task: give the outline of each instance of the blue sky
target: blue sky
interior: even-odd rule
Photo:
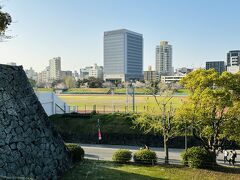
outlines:
[[[48,60],[53,57],[58,56],[62,57],[62,69],[67,70],[79,70],[80,67],[91,65],[94,63],[103,64],[103,32],[109,30],[125,28],[143,34],[144,40],[144,70],[149,65],[155,66],[155,47],[162,40],[167,40],[173,47],[173,64],[175,68],[184,66],[193,67],[204,66],[206,60],[226,60],[226,55],[227,51],[235,49],[240,49],[240,32],[239,13],[240,1],[236,0],[1,0],[0,3],[4,6],[3,10],[9,12],[12,16],[14,23],[10,26],[8,34],[14,36],[10,41],[0,43],[0,63],[4,63],[12,61],[22,64],[25,68],[33,67],[37,71],[43,70],[48,64]]]

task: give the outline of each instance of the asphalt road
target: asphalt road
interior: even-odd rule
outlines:
[[[99,160],[103,160],[110,161],[112,160],[112,156],[115,151],[119,149],[128,149],[134,153],[136,151],[141,147],[133,146],[112,145],[84,144],[80,144],[83,149],[84,149],[85,153],[85,158]],[[181,158],[180,156],[181,152],[185,149],[174,149],[170,148],[169,151],[169,157],[170,163],[175,164],[180,164],[181,162]],[[163,162],[164,162],[164,149],[162,148],[150,147],[150,149],[155,151],[156,153],[160,163]],[[223,160],[223,153],[220,153],[218,156],[218,163],[224,165]],[[238,151],[238,156],[236,160],[237,161],[235,165],[240,166],[240,151]],[[229,164],[224,164],[227,165]]]

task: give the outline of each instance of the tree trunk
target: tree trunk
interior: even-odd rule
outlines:
[[[169,164],[169,153],[168,144],[168,140],[166,135],[164,135],[164,144],[165,158],[165,164]]]

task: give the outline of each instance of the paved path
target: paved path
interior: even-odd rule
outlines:
[[[137,151],[141,147],[136,146],[132,146],[114,145],[107,145],[89,144],[80,144],[83,149],[84,149],[85,153],[85,157],[91,159],[95,159],[111,161],[112,159],[112,155],[116,150],[121,149],[128,149],[133,152]],[[170,163],[177,164],[179,164],[181,159],[180,155],[181,153],[184,149],[174,149],[170,148],[169,151],[169,155]],[[162,148],[150,147],[150,149],[155,151],[158,157],[160,162],[163,162],[164,154],[164,149]],[[221,152],[218,157],[218,163],[224,165],[223,160],[222,162],[223,156],[223,155]],[[239,166],[240,166],[240,151],[238,151],[238,156],[236,160],[237,161],[236,165]]]

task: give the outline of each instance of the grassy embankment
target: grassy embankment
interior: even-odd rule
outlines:
[[[122,135],[127,134],[137,134],[141,131],[133,128],[132,118],[131,115],[113,114],[106,114],[104,115],[94,115],[90,117],[84,118],[78,117],[74,117],[62,115],[54,115],[50,117],[50,121],[51,121],[58,132],[63,133],[73,133],[84,136],[85,135],[95,135],[97,132],[97,122],[99,118],[100,122],[101,130],[103,134],[112,133],[121,133]]]
[[[190,180],[194,179],[199,180],[240,180],[240,168],[226,168],[222,167],[214,170],[196,169],[192,169],[182,166],[166,166],[162,165],[152,166],[148,166],[129,164],[116,164],[112,162],[96,161],[85,160],[77,165],[62,177],[63,180],[78,180],[82,179],[93,180],[97,179],[122,180],[150,180],[165,179],[186,180]]]
[[[152,147],[163,147],[163,139],[161,135],[153,132],[146,134],[138,127],[134,124],[134,120],[137,115],[114,113],[116,114],[109,114],[99,114],[91,116],[86,117],[82,116],[84,115],[78,114],[54,115],[49,118],[51,122],[55,128],[61,135],[66,142],[87,143],[98,143],[97,136],[98,138],[98,120],[99,118],[102,135],[102,139],[101,143],[106,144],[130,145],[141,146],[147,144]],[[184,148],[184,136],[179,136],[169,141],[169,147],[174,148]],[[188,137],[188,145],[191,146],[196,145],[199,143],[192,137]]]

